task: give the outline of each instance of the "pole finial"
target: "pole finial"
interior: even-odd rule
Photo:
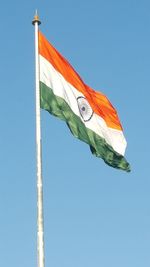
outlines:
[[[41,23],[41,22],[38,15],[37,10],[37,8],[35,14],[33,21],[32,22],[32,23],[34,26],[37,21],[38,25],[42,24]]]

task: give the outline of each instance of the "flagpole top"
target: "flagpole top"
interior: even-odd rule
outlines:
[[[36,10],[34,18],[32,22],[33,25],[35,25],[35,23],[38,23],[39,26],[41,23],[41,22],[38,15],[37,10]]]

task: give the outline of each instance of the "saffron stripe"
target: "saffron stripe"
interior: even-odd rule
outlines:
[[[42,34],[43,33],[39,32],[39,54],[43,56],[46,60],[50,62],[52,65],[65,79],[68,82],[73,86],[81,93],[83,94],[88,101],[95,113],[100,116],[104,119],[108,127],[115,129],[122,130],[122,127],[120,122],[116,111],[106,96],[99,92],[94,91],[94,90],[84,83],[80,77],[77,73],[65,58],[52,46]]]

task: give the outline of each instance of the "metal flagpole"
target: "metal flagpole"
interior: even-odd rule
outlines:
[[[36,99],[36,147],[37,167],[37,249],[38,263],[38,267],[44,267],[44,237],[43,216],[43,194],[42,175],[42,169],[41,148],[41,129],[40,108],[40,96],[39,75],[39,63],[38,42],[38,27],[41,23],[38,16],[37,11],[32,22],[35,28],[35,79]]]

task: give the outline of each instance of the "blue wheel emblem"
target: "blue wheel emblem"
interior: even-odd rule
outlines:
[[[93,111],[90,105],[86,99],[87,98],[80,96],[82,97],[78,97],[77,100],[79,111],[82,118],[85,122],[89,121],[92,117],[93,115]]]

